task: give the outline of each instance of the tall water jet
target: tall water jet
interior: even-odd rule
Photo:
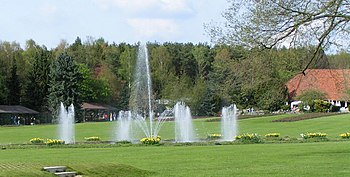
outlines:
[[[139,45],[138,54],[137,58],[133,84],[131,89],[131,93],[129,103],[130,108],[132,112],[132,115],[147,137],[151,137],[154,136],[153,129],[153,112],[152,108],[153,108],[152,102],[153,98],[152,93],[152,87],[150,71],[149,65],[148,52],[146,44],[140,43]],[[145,120],[149,120],[148,124]]]
[[[231,105],[228,107],[223,107],[222,109],[221,128],[222,140],[225,141],[234,141],[237,134],[237,110],[236,105]]]
[[[122,119],[118,119],[117,136],[116,140],[121,140],[125,139],[130,140],[142,138],[138,135],[142,132],[142,136],[151,137],[157,137],[161,127],[166,119],[161,116],[156,120],[154,117],[153,107],[154,109],[154,101],[152,91],[152,86],[148,54],[147,45],[140,43],[139,45],[138,54],[136,62],[136,66],[134,74],[134,78],[133,82],[131,86],[131,90],[129,102],[129,107],[130,111],[127,115],[123,115]]]
[[[68,111],[65,107],[61,101],[61,103],[59,113],[59,139],[64,140],[66,144],[70,144],[75,143],[75,129],[74,124],[75,122],[74,107],[72,103],[68,108]]]
[[[187,106],[182,102],[177,102],[174,108],[175,126],[175,141],[178,142],[191,142],[196,141],[196,139],[193,125],[192,120],[191,112],[189,107]]]
[[[132,121],[131,112],[129,111],[120,111],[118,115],[118,124],[116,138],[117,141],[132,141],[132,131],[131,133],[132,125]]]

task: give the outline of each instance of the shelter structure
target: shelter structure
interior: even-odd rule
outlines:
[[[109,105],[105,105],[96,103],[83,103],[82,106],[84,117],[84,121],[112,121],[117,120],[117,116],[116,114],[117,110],[118,109]]]
[[[14,124],[16,125],[25,124],[29,124],[34,122],[32,121],[35,121],[34,115],[38,114],[39,112],[36,111],[23,106],[17,105],[0,105],[0,124],[3,125],[7,124],[8,125]]]
[[[350,69],[309,69],[305,71],[305,75],[301,73],[295,76],[286,84],[289,91],[290,99],[294,101],[299,101],[295,99],[306,91],[315,90],[325,93],[326,99],[325,101],[327,101],[336,106],[340,106],[342,110],[347,110],[348,106],[348,103],[350,99]]]

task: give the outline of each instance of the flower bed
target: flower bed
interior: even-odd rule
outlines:
[[[31,141],[30,142],[33,144],[44,144],[44,139],[38,138],[33,138],[29,140]]]
[[[207,137],[208,140],[216,140],[221,138],[223,136],[220,134],[208,134]]]
[[[99,137],[85,137],[84,139],[87,141],[92,141],[96,142],[97,141],[101,141],[101,138]]]
[[[273,138],[280,137],[280,133],[269,133],[264,136],[267,138]]]
[[[236,141],[244,143],[262,143],[263,141],[261,137],[257,133],[253,133],[251,134],[247,133],[245,134],[239,135],[235,137]]]
[[[350,132],[348,132],[346,133],[340,134],[339,136],[345,139],[349,139],[350,137]]]
[[[48,140],[44,143],[50,146],[53,145],[58,145],[65,144],[65,141],[56,139],[46,139]]]
[[[326,133],[322,133],[318,132],[319,133],[312,133],[300,134],[300,135],[303,139],[318,138],[326,138],[327,136],[327,134]]]
[[[159,143],[161,139],[161,137],[159,136],[155,137],[149,137],[143,138],[139,141],[143,144],[147,144],[150,145],[159,144]]]

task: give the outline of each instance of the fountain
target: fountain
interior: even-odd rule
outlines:
[[[166,112],[163,112],[158,118],[154,119],[154,101],[152,93],[152,85],[149,65],[148,52],[146,44],[140,44],[139,47],[135,71],[133,85],[132,83],[129,105],[131,111],[123,111],[119,112],[116,140],[121,141],[125,140],[130,141],[136,140],[146,136],[147,138],[157,137],[162,126],[167,119]],[[176,142],[191,142],[195,141],[195,138],[193,129],[191,113],[189,107],[182,102],[180,102],[175,105],[174,111],[175,121]],[[142,137],[137,137],[141,131]]]
[[[175,141],[178,142],[192,142],[196,141],[196,139],[192,122],[192,118],[190,108],[187,106],[182,102],[178,102],[175,106],[174,108],[175,126]]]
[[[152,93],[152,86],[150,70],[149,65],[148,52],[146,44],[140,44],[139,47],[135,70],[134,79],[131,89],[131,94],[129,102],[130,111],[119,113],[117,132],[117,141],[126,140],[139,139],[142,137],[137,137],[141,129],[143,136],[150,137],[157,137],[160,129],[166,119],[162,115],[155,121],[153,109],[154,107],[154,101]]]
[[[59,113],[59,138],[60,140],[64,140],[66,144],[70,144],[75,143],[75,133],[74,120],[75,122],[74,107],[72,103],[68,108],[68,111],[65,107],[61,101],[61,103]]]
[[[132,141],[131,130],[132,121],[131,112],[129,111],[120,111],[118,115],[118,124],[116,137],[117,141]]]
[[[232,105],[228,107],[223,107],[222,109],[221,128],[221,132],[222,136],[221,140],[224,141],[234,141],[237,134],[237,113],[236,115],[237,110],[236,105]]]

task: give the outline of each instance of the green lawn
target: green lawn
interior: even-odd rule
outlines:
[[[276,144],[258,144],[236,145],[206,146],[138,146],[106,148],[40,148],[18,149],[8,149],[0,151],[0,176],[44,176],[49,174],[40,170],[43,166],[54,165],[66,165],[86,176],[142,176],[143,173],[146,176],[258,176],[284,176],[299,177],[303,176],[307,177],[332,176],[347,176],[350,172],[350,142],[300,143]]]
[[[290,115],[282,115],[247,119],[239,120],[239,133],[257,133],[261,135],[274,132],[281,133],[281,136],[288,136],[297,138],[301,133],[312,132],[322,132],[327,133],[329,138],[337,138],[340,133],[350,132],[350,114],[341,114],[343,115],[332,116],[293,122],[272,122],[272,120],[279,119]],[[58,130],[56,125],[34,125],[36,126],[4,127],[0,127],[0,144],[8,144],[27,143],[32,138],[37,137],[46,139],[49,138],[58,138],[57,134]],[[99,122],[97,123],[84,123],[76,124],[76,141],[84,141],[84,137],[97,136],[106,141],[114,140],[116,126],[116,122]],[[220,133],[220,122],[206,122],[205,119],[195,119],[194,124],[198,137],[202,139],[206,137],[208,133]],[[163,139],[174,139],[174,122],[166,122],[159,133]]]
[[[350,141],[336,141],[312,143],[283,143],[216,145],[176,145],[154,146],[129,145],[121,146],[107,144],[99,146],[93,146],[65,145],[57,147],[20,145],[8,146],[4,144],[14,144],[27,143],[32,137],[49,138],[56,138],[57,125],[36,125],[34,126],[8,127],[0,127],[0,143],[8,149],[0,150],[0,176],[51,176],[51,174],[41,171],[42,167],[52,165],[65,165],[86,176],[260,176],[308,176],[347,176],[350,172]],[[331,139],[339,139],[338,134],[350,131],[350,114],[341,115],[294,122],[272,122],[272,120],[279,119],[290,115],[285,115],[239,120],[239,132],[244,133],[257,133],[262,135],[273,132],[277,132],[284,136],[288,135],[297,139],[300,133],[309,132],[326,132]],[[98,136],[105,140],[112,140],[116,122],[104,122],[102,123],[86,123],[76,124],[76,141],[83,141],[85,136]],[[208,133],[220,133],[220,122],[207,122],[203,119],[198,119],[194,122],[199,137],[205,138]],[[173,122],[167,122],[159,134],[165,139],[174,139]]]

